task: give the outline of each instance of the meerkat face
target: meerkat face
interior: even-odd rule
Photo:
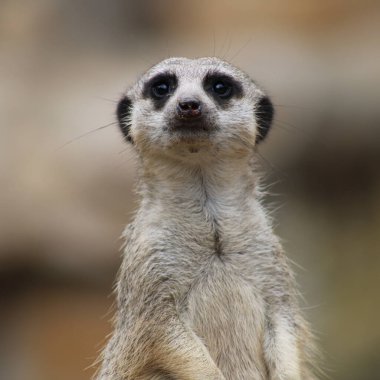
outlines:
[[[159,63],[149,70],[125,95],[118,104],[117,115],[120,127],[126,139],[134,144],[137,148],[154,152],[186,154],[197,152],[201,149],[211,152],[220,151],[227,152],[240,151],[251,151],[254,146],[265,138],[269,130],[273,116],[273,108],[269,99],[245,73],[226,62],[216,58],[202,58],[193,60],[184,58],[170,58]]]

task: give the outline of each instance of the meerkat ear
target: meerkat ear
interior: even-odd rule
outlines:
[[[264,140],[267,135],[272,124],[274,113],[274,109],[271,101],[268,96],[264,95],[259,100],[255,107],[255,111],[258,129],[256,139],[256,143],[259,143]]]
[[[120,128],[124,136],[127,141],[133,143],[133,141],[130,135],[130,116],[132,107],[132,103],[130,99],[126,96],[125,96],[118,102],[116,113],[119,125]]]

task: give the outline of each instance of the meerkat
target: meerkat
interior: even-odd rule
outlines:
[[[112,335],[100,359],[102,363],[95,379],[104,380],[314,380],[312,352],[313,340],[297,304],[297,292],[292,273],[279,241],[272,229],[270,219],[262,204],[259,177],[255,168],[257,146],[266,136],[271,126],[274,111],[270,99],[247,74],[227,62],[213,58],[169,58],[152,67],[127,91],[118,104],[117,115],[121,131],[136,153],[138,164],[138,191],[142,200],[133,222],[126,228],[123,260],[117,282],[117,308]]]

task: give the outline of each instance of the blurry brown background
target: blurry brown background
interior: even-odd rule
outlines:
[[[165,57],[217,55],[231,61],[251,74],[271,95],[277,110],[276,121],[269,138],[260,148],[262,166],[272,193],[267,202],[275,210],[276,228],[295,266],[305,302],[305,310],[316,331],[330,378],[340,380],[371,380],[379,378],[380,368],[380,128],[380,3],[376,1],[253,1],[146,1],[2,0],[0,4],[0,371],[0,380],[89,380],[94,370],[90,368],[110,329],[113,281],[120,261],[120,233],[137,205],[133,192],[134,160],[130,148],[124,144],[114,124],[73,141],[77,136],[113,122],[115,102],[127,86],[150,65]]]

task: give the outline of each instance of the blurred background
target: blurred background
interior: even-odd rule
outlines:
[[[1,0],[0,6],[0,376],[3,380],[75,380],[90,379],[95,369],[92,365],[110,330],[113,298],[112,287],[120,261],[120,234],[138,204],[133,191],[135,176],[133,155],[114,124],[115,103],[126,88],[151,65],[168,56],[193,57],[215,55],[227,59],[249,73],[271,95],[277,111],[273,129],[259,150],[265,181],[273,194],[267,198],[268,206],[274,210],[276,228],[294,265],[305,301],[303,307],[317,334],[329,378],[339,380],[379,380],[380,366],[380,103],[380,3],[376,1],[311,0],[307,1],[212,0],[208,1],[57,0]]]

